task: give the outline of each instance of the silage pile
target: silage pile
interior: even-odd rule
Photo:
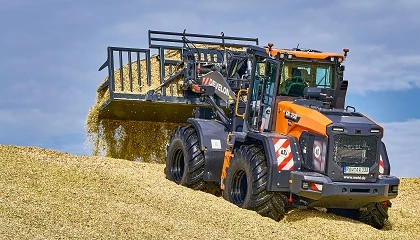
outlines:
[[[104,119],[98,119],[99,111],[102,106],[110,97],[109,86],[97,92],[97,98],[95,103],[91,108],[88,114],[86,122],[87,142],[92,148],[92,154],[98,156],[103,156],[149,162],[163,162],[165,158],[166,145],[170,135],[179,124],[160,122],[149,122],[127,121]],[[161,84],[160,79],[160,67],[157,55],[151,57],[150,61],[151,71],[151,85],[147,84],[146,75],[147,77],[145,59],[140,60],[140,82],[138,76],[138,66],[137,61],[127,64],[123,68],[123,77],[121,82],[120,73],[121,69],[114,70],[115,86],[115,92],[124,93],[145,94],[148,90],[153,90]],[[174,81],[167,90],[169,95],[176,96],[182,96],[182,92],[180,88],[180,79]],[[170,50],[165,53],[165,59],[177,60],[181,60],[179,50]],[[172,68],[165,67],[165,75],[168,76],[181,69],[181,64]],[[132,75],[132,86],[130,86],[129,69],[131,68]],[[100,86],[106,81],[108,81],[108,77],[101,82]]]
[[[389,212],[391,218],[382,231],[362,223],[316,210],[293,210],[282,221],[278,222],[262,217],[254,212],[238,208],[219,197],[183,187],[165,179],[163,172],[164,165],[121,160],[112,158],[76,156],[49,150],[30,147],[0,146],[0,239],[406,239],[417,239],[420,235],[420,209],[417,204],[420,194],[420,178],[403,178],[399,196],[393,201],[393,206]]]
[[[166,146],[170,136],[174,130],[179,124],[164,122],[150,122],[126,121],[103,119],[98,119],[98,114],[101,107],[110,97],[109,88],[107,87],[97,92],[97,98],[95,103],[91,108],[88,114],[86,122],[87,142],[92,148],[93,155],[110,157],[149,162],[157,162],[164,163],[166,154]],[[120,73],[121,69],[114,70],[115,86],[115,92],[126,93],[144,94],[150,90],[154,90],[161,84],[160,75],[160,63],[156,54],[150,58],[151,74],[151,85],[146,85],[146,68],[145,59],[140,60],[140,68],[139,70],[137,60],[123,66],[123,77],[121,82]],[[178,77],[167,89],[167,94],[173,96],[184,96],[181,87],[182,79]],[[181,61],[181,55],[180,50],[168,50],[165,54],[165,59]],[[165,76],[169,76],[182,69],[182,63],[172,67],[165,66]],[[209,48],[221,50],[223,46],[205,45],[196,45],[197,48]],[[242,48],[236,47],[227,47],[226,49],[234,51],[243,50]],[[130,87],[129,72],[130,67],[132,74],[132,87]],[[137,73],[140,70],[141,81],[140,82]],[[109,79],[106,77],[99,86]],[[202,60],[205,55],[201,54]]]

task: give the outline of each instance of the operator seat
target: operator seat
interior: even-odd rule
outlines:
[[[303,69],[296,69],[293,71],[292,78],[295,79],[302,79],[302,74],[301,70],[305,70]]]
[[[308,82],[310,80],[310,76],[307,69],[300,69],[301,79],[302,77],[303,82]]]
[[[288,84],[286,89],[287,95],[294,97],[303,97],[304,88],[307,87],[303,77],[304,77],[304,75],[308,76],[308,73],[306,69],[295,69],[293,72],[292,78],[290,83]]]

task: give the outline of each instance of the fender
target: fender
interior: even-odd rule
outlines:
[[[258,140],[263,146],[267,162],[268,169],[267,190],[270,191],[289,191],[290,171],[300,171],[302,158],[299,145],[296,139],[290,136],[277,133],[259,133],[249,132],[246,139],[252,141],[252,139]]]
[[[221,175],[224,158],[224,154],[228,147],[227,142],[228,131],[226,127],[220,122],[213,120],[202,119],[194,118],[189,118],[187,122],[191,123],[196,130],[199,140],[200,148],[203,152],[205,161],[204,168],[204,174],[203,179],[206,181],[216,182],[220,182]]]

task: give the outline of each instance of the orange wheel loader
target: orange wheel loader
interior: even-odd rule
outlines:
[[[108,68],[108,79],[101,87],[110,89],[110,99],[101,107],[100,118],[121,119],[183,123],[173,133],[168,142],[165,172],[167,179],[189,188],[221,194],[226,200],[242,208],[252,210],[277,221],[281,219],[291,207],[303,208],[314,207],[325,208],[329,212],[357,219],[380,229],[384,226],[392,199],[398,195],[399,178],[390,175],[390,164],[383,140],[383,128],[353,107],[344,105],[349,81],[343,79],[344,67],[343,63],[349,50],[345,48],[343,54],[324,52],[311,49],[277,49],[271,44],[259,47],[257,38],[231,37],[224,34],[210,35],[188,33],[184,32],[149,31],[149,49],[108,48],[108,59],[100,69]],[[133,85],[133,76],[138,75],[136,79],[150,85],[150,50],[157,50],[160,67],[160,81],[157,87],[143,94],[116,91],[114,69],[121,67],[122,52],[130,57],[127,62],[139,62],[139,56],[145,54],[147,74],[141,77],[139,72],[128,69],[129,85],[118,84],[129,90]],[[169,50],[178,50],[178,59],[167,59],[164,54]],[[181,94],[173,95],[175,81]],[[173,66],[177,66],[174,71],[167,71]]]

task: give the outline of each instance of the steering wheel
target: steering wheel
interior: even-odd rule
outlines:
[[[289,89],[289,87],[293,84],[302,84],[307,86],[308,84],[303,78],[299,76],[294,76],[296,77],[290,78],[289,79],[285,81],[285,88],[288,89]]]
[[[300,76],[296,76],[292,78],[291,83],[299,83],[299,84],[301,83],[307,87],[309,87],[309,82],[302,77]]]
[[[303,96],[303,90],[304,88],[309,86],[308,82],[303,79],[303,78],[299,76],[295,76],[287,81],[286,86],[286,94],[292,96]]]

